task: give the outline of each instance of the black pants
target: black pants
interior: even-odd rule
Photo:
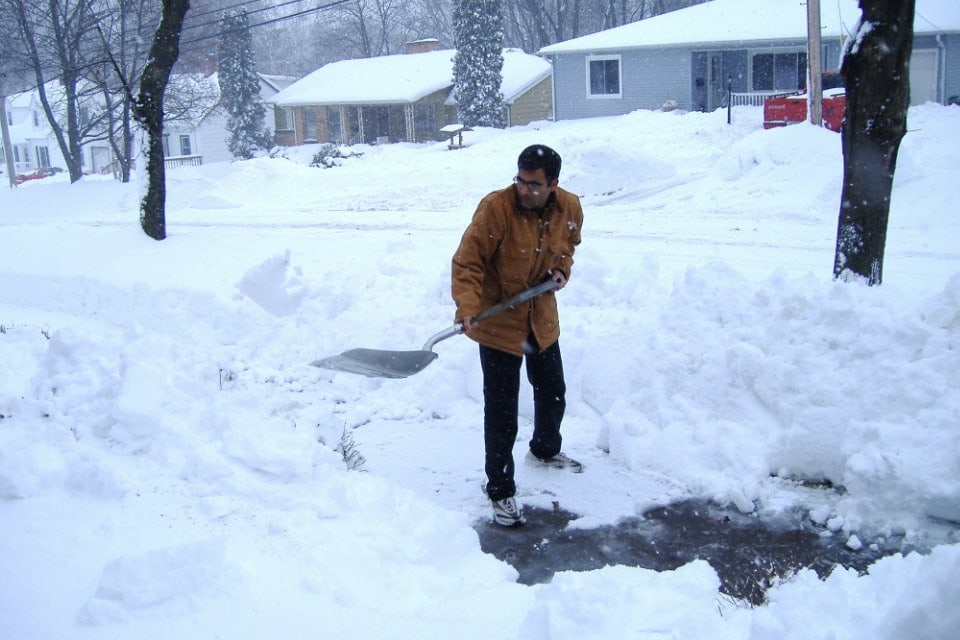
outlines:
[[[520,386],[520,368],[524,358],[480,345],[480,360],[483,373],[485,459],[488,497],[492,500],[500,500],[515,495],[513,447],[518,433],[518,402]],[[560,428],[565,409],[565,386],[560,348],[558,341],[542,352],[535,348],[525,355],[527,377],[533,389],[534,405],[534,432],[529,444],[531,451],[538,457],[551,457],[560,452],[562,442]]]

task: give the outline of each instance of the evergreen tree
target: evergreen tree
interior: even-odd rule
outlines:
[[[221,23],[219,50],[218,75],[221,94],[221,101],[228,114],[227,128],[230,133],[226,141],[229,149],[237,158],[250,159],[256,150],[269,148],[271,141],[269,132],[264,125],[265,107],[260,96],[260,81],[256,67],[247,15],[242,10],[226,13]]]
[[[503,96],[501,92],[504,36],[502,0],[455,0],[453,18],[455,31],[454,90],[462,123],[469,126],[484,126],[501,127],[505,126]]]

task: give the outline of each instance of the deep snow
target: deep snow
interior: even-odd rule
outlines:
[[[960,181],[960,107],[913,107],[897,168],[882,288],[836,283],[831,275],[842,170],[839,135],[806,125],[765,132],[758,109],[736,109],[732,126],[724,114],[634,112],[626,116],[467,133],[467,148],[450,152],[445,144],[366,147],[334,169],[309,168],[313,148],[289,150],[281,157],[173,170],[168,173],[168,240],[155,243],[138,229],[138,187],[90,177],[73,186],[55,177],[0,193],[0,549],[0,638],[98,638],[458,637],[467,638],[948,638],[959,626],[960,453],[956,440],[960,403]],[[570,284],[559,295],[569,392],[564,449],[588,465],[580,476],[517,467],[522,503],[580,513],[573,527],[603,526],[688,497],[708,499],[760,518],[795,511],[851,547],[894,542],[910,553],[880,559],[865,576],[840,568],[823,582],[806,569],[768,591],[768,603],[754,609],[720,594],[718,576],[703,559],[663,573],[627,567],[558,573],[548,585],[521,586],[514,569],[481,551],[475,527],[490,517],[483,495],[480,378],[475,345],[461,336],[438,344],[439,360],[406,380],[376,380],[309,367],[309,361],[354,347],[413,349],[452,321],[448,261],[479,197],[510,182],[519,150],[535,141],[555,147],[565,159],[561,184],[584,197],[584,239]],[[525,402],[516,454],[523,455],[531,416]],[[828,480],[844,491],[810,488],[802,480]]]

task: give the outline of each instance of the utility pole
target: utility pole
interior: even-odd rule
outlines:
[[[0,120],[0,130],[2,130],[2,145],[4,153],[4,160],[10,188],[15,187],[15,167],[13,159],[13,153],[8,125],[7,98],[4,87],[0,86],[0,116],[3,116]],[[3,78],[0,78],[0,84],[3,84]]]
[[[807,0],[808,60],[808,109],[811,123],[817,126],[822,126],[822,56],[821,35],[820,0]]]

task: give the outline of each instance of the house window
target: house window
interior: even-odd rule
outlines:
[[[39,146],[35,148],[38,163],[38,167],[50,167],[50,161],[48,148],[44,146]]]
[[[806,74],[807,56],[805,52],[795,52],[791,53],[774,53],[754,54],[752,61],[752,88],[756,91],[789,91],[802,90],[806,83]]]
[[[294,130],[294,118],[293,109],[286,107],[281,107],[279,111],[281,115],[281,129],[286,130]]]
[[[587,56],[587,96],[591,98],[621,98],[621,62],[620,55],[614,56]]]
[[[191,140],[189,135],[179,135],[181,155],[186,156],[191,155]]]
[[[164,157],[170,157],[169,140],[169,135],[164,133],[162,137],[162,141],[163,151]]]
[[[414,134],[412,139],[416,139],[416,134],[420,133],[425,135],[434,133],[438,127],[436,104],[430,103],[431,104],[417,105],[413,106],[414,124],[414,131],[406,131],[407,140],[411,140],[411,134]]]
[[[37,112],[33,110],[32,115],[33,123],[34,127],[38,127],[39,125],[39,117]]]

